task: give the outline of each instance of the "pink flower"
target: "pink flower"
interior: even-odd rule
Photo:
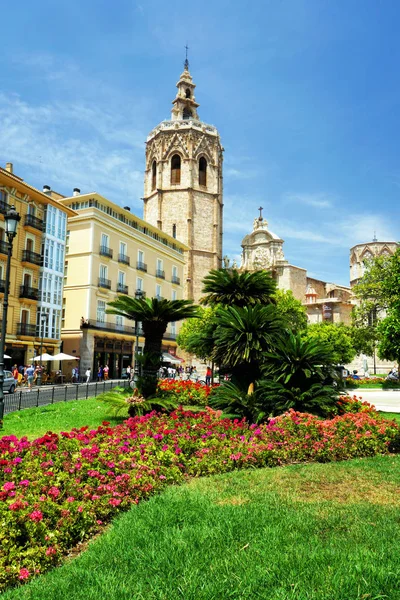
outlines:
[[[22,462],[22,458],[21,457],[17,457],[13,459],[13,464],[17,464]]]
[[[35,522],[39,522],[43,519],[43,515],[41,511],[39,510],[34,510],[33,512],[28,515],[31,520]]]
[[[71,502],[70,503],[75,501],[75,498],[73,496],[69,496],[66,500],[67,502]]]
[[[19,485],[21,486],[25,486],[25,487],[29,486],[30,483],[29,480],[23,480],[21,481],[20,481]]]
[[[59,496],[60,492],[58,488],[54,486],[52,486],[48,492],[48,495],[53,497],[55,499]]]
[[[28,578],[29,578],[30,574],[28,570],[25,568],[21,568],[19,574],[19,578],[20,580],[24,580]]]
[[[120,499],[112,498],[111,500],[110,498],[109,504],[113,506],[118,506],[121,502],[121,500]]]
[[[51,546],[46,549],[46,555],[49,556],[57,554],[57,550],[53,547]]]
[[[6,482],[3,486],[3,490],[6,491],[14,490],[15,486],[14,482]]]
[[[78,512],[82,513],[83,511],[83,507],[81,506],[79,506],[77,510],[78,510]]]

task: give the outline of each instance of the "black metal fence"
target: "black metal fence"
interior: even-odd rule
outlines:
[[[90,397],[94,397],[117,386],[125,388],[129,387],[129,380],[125,379],[123,380],[114,380],[84,384],[71,384],[59,386],[45,386],[34,388],[30,392],[25,388],[18,389],[12,394],[5,394],[4,398],[5,406],[5,414],[29,408],[43,406],[60,402],[65,402],[73,400],[86,399]]]

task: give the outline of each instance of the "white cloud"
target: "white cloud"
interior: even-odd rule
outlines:
[[[322,192],[320,193],[286,193],[282,199],[286,202],[307,205],[316,208],[332,208],[334,203],[333,201],[333,197],[329,194]]]

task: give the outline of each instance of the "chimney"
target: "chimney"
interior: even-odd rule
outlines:
[[[74,188],[73,191],[73,196],[79,196],[81,191],[79,188]]]
[[[5,170],[12,174],[13,172],[13,163],[9,162],[7,162],[6,165]]]
[[[43,193],[48,194],[46,195],[50,195],[51,194],[51,190],[50,186],[46,185],[44,185],[43,188]]]
[[[130,212],[131,210],[129,206],[125,206],[124,208],[123,206],[124,210],[126,210]]]

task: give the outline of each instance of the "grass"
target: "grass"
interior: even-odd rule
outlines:
[[[300,465],[253,471],[244,471],[191,481],[187,486],[169,488],[165,493],[137,506],[117,519],[104,535],[93,541],[82,555],[26,586],[4,593],[3,600],[60,600],[66,598],[77,600],[250,600],[398,600],[400,596],[400,536],[399,517],[400,457],[387,456],[341,463]]]

